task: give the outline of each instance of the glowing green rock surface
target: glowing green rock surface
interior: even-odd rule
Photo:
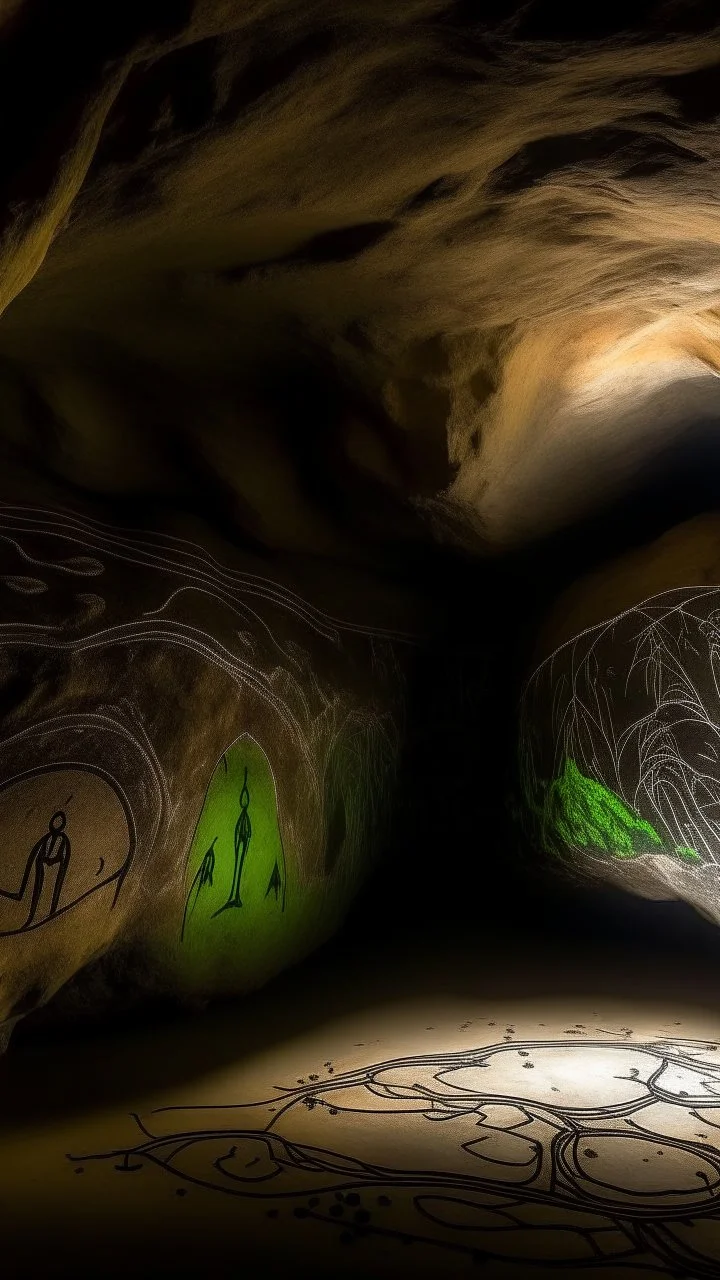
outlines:
[[[616,794],[599,782],[582,774],[573,760],[566,758],[561,774],[547,787],[540,815],[544,847],[550,852],[558,852],[558,846],[569,848],[592,848],[620,858],[626,858],[655,849],[659,852],[663,847],[663,839],[650,824],[630,810]]]
[[[685,846],[677,846],[674,851],[677,857],[684,861],[696,863],[701,863],[702,859],[698,853],[692,848]]]
[[[220,987],[224,977],[231,986],[246,976],[250,985],[263,980],[296,953],[304,951],[306,938],[324,905],[324,886],[299,884],[293,858],[287,858],[282,837],[275,780],[266,755],[255,739],[244,735],[227,749],[212,773],[191,844],[186,873],[184,912],[179,927],[179,954],[194,977]]]

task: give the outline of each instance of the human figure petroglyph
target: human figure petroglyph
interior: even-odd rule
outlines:
[[[233,878],[229,896],[227,901],[214,915],[218,915],[230,908],[241,907],[240,884],[243,869],[252,836],[252,826],[248,811],[250,799],[250,795],[248,787],[248,770],[245,766],[244,771],[243,785],[239,796],[240,812],[234,829],[234,861]]]
[[[19,891],[0,890],[0,895],[21,902],[25,896],[30,879],[34,872],[33,885],[28,915],[22,929],[28,929],[36,920],[45,885],[48,869],[56,868],[49,906],[43,917],[49,919],[57,913],[64,880],[66,875],[71,853],[71,844],[65,830],[67,819],[64,811],[58,810],[50,819],[47,832],[35,843],[27,860]]]

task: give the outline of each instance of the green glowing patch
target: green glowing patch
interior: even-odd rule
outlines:
[[[702,862],[702,859],[698,853],[693,849],[686,846],[677,846],[674,851],[675,855],[684,861],[691,862]]]
[[[198,931],[234,929],[243,915],[255,917],[260,912],[282,913],[285,907],[287,885],[284,852],[279,824],[275,783],[267,758],[257,742],[245,736],[227,750],[213,772],[193,839],[188,862],[188,889],[181,931],[181,941],[189,941]]]
[[[255,740],[245,735],[228,748],[212,773],[191,845],[187,866],[183,916],[179,926],[180,956],[189,967],[189,977],[216,987],[258,983],[307,946],[306,938],[326,909],[324,886],[299,884],[294,858],[287,858],[282,836],[275,779],[266,755]]]
[[[558,846],[569,848],[593,848],[617,858],[630,858],[646,852],[663,850],[663,839],[651,825],[628,808],[616,794],[601,783],[582,774],[574,762],[567,757],[561,775],[550,783],[546,791],[540,815],[544,847],[551,852],[558,852]]]

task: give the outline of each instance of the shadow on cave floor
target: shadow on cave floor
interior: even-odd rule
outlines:
[[[174,1088],[214,1070],[285,1043],[342,1015],[346,1018],[373,1010],[381,994],[382,1002],[478,999],[547,1002],[590,995],[636,1001],[642,1006],[659,999],[715,1005],[720,947],[719,931],[681,902],[651,902],[611,889],[587,889],[538,877],[523,879],[509,875],[503,886],[489,879],[486,892],[468,902],[459,876],[455,890],[463,905],[454,912],[437,910],[432,885],[400,902],[382,892],[382,876],[375,879],[351,913],[343,930],[314,954],[255,993],[193,1013],[160,1003],[129,1012],[85,1018],[69,1029],[28,1019],[15,1034],[10,1052],[0,1061],[0,1129],[4,1132],[50,1122],[78,1109],[120,1107],[136,1093]],[[383,898],[380,908],[367,906],[372,892]],[[45,1088],[50,1061],[55,1088]]]

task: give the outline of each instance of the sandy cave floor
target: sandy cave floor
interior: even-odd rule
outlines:
[[[461,930],[380,938],[370,960],[350,937],[340,939],[251,998],[190,1018],[151,1017],[133,1026],[19,1037],[0,1065],[0,1187],[5,1258],[13,1276],[31,1275],[41,1247],[45,1275],[192,1275],[248,1266],[247,1274],[537,1277],[601,1275],[616,1277],[715,1276],[720,1265],[720,1037],[714,932],[675,904],[646,904],[620,898],[620,918],[605,943],[576,915],[563,939],[548,922],[473,938]]]

